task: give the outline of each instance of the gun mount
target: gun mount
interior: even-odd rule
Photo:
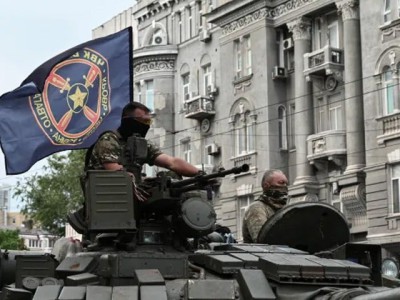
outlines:
[[[233,169],[182,181],[174,181],[170,176],[161,175],[148,185],[152,194],[149,203],[141,204],[132,202],[132,185],[130,176],[123,172],[94,171],[90,173],[87,184],[87,230],[92,233],[106,232],[123,234],[101,235],[97,242],[80,250],[70,251],[72,242],[67,239],[59,240],[67,250],[54,253],[55,257],[47,255],[0,255],[1,272],[2,300],[14,299],[31,300],[50,299],[113,300],[118,299],[202,300],[323,299],[399,299],[400,289],[382,288],[380,269],[380,247],[376,245],[352,244],[348,242],[348,228],[343,216],[340,212],[324,203],[296,203],[287,206],[265,223],[259,236],[259,244],[243,244],[215,242],[211,238],[200,242],[200,237],[212,231],[215,220],[215,212],[207,197],[207,192],[197,189],[207,187],[214,178],[249,169],[245,166],[240,169]],[[135,245],[131,248],[120,247],[125,242],[120,238],[133,238]],[[340,228],[340,236],[334,235],[336,228]],[[8,285],[14,279],[16,285]],[[271,240],[275,245],[266,244]]]

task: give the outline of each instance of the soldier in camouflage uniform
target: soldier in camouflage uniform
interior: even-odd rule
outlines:
[[[262,181],[263,194],[253,203],[249,206],[244,215],[242,233],[243,231],[243,241],[246,243],[257,243],[257,238],[260,230],[265,223],[272,215],[286,204],[287,200],[287,190],[288,180],[282,171],[278,170],[269,170],[264,173]]]
[[[125,170],[121,163],[120,157],[123,148],[127,140],[131,135],[136,134],[144,138],[150,126],[151,120],[150,109],[138,102],[131,102],[125,106],[122,113],[121,124],[117,130],[104,133],[95,144],[89,158],[87,170]],[[157,147],[148,142],[147,157],[141,161],[135,161],[141,167],[133,172],[134,182],[140,182],[141,168],[145,163],[165,168],[184,176],[195,176],[199,174],[199,170],[195,167],[184,160],[179,158],[170,156],[164,153]],[[145,201],[144,197],[139,197],[138,200]]]

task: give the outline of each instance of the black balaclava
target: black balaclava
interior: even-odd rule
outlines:
[[[134,134],[137,134],[142,137],[145,137],[151,125],[145,124],[137,120],[137,118],[133,117],[123,117],[121,120],[121,124],[118,130],[124,140],[126,140],[131,136]]]

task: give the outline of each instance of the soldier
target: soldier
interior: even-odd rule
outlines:
[[[128,138],[133,135],[136,134],[144,138],[151,124],[151,120],[150,109],[138,102],[129,102],[123,109],[120,127],[115,131],[110,131],[103,134],[94,145],[93,149],[89,155],[87,162],[87,170],[124,170],[124,166],[121,164],[120,157],[123,148]],[[141,170],[144,163],[151,165],[156,165],[160,167],[166,168],[180,175],[192,177],[202,173],[195,167],[181,158],[173,157],[161,152],[159,148],[147,141],[147,157],[143,160],[137,162],[138,167],[130,174],[134,178],[134,182],[140,182]],[[146,196],[141,189],[136,188],[135,197],[140,201],[146,201]]]
[[[272,215],[286,204],[288,191],[287,184],[288,186],[288,181],[284,173],[279,170],[269,170],[264,173],[261,183],[263,194],[253,203],[249,206],[244,215],[242,233],[243,231],[243,239],[245,243],[257,243],[257,239],[259,232],[264,224]]]

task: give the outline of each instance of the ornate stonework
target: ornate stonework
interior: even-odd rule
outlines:
[[[265,18],[274,19],[278,18],[291,12],[301,7],[319,0],[290,0],[285,3],[281,4],[276,7],[272,8],[268,8],[264,7],[237,19],[222,27],[222,35],[227,35],[233,32],[241,29],[255,22]]]
[[[400,20],[398,19],[393,21],[388,25],[383,26],[380,28],[382,32],[382,42],[386,42],[397,38],[400,36]]]
[[[234,21],[223,27],[222,31],[222,35],[227,35],[238,30],[243,28],[251,24],[268,16],[268,11],[265,7],[261,9],[256,11],[239,19]]]
[[[287,23],[287,24],[289,31],[292,32],[294,41],[295,40],[305,40],[303,39],[310,40],[311,38],[311,20],[308,19],[303,17],[301,17],[289,23]]]
[[[343,15],[342,16],[343,21],[344,21],[352,19],[359,19],[359,0],[341,0],[336,2],[336,5],[338,9],[338,13]]]
[[[168,61],[160,61],[144,62],[134,67],[134,74],[137,75],[143,73],[154,71],[170,71],[174,70],[174,62],[175,61],[172,60]]]

